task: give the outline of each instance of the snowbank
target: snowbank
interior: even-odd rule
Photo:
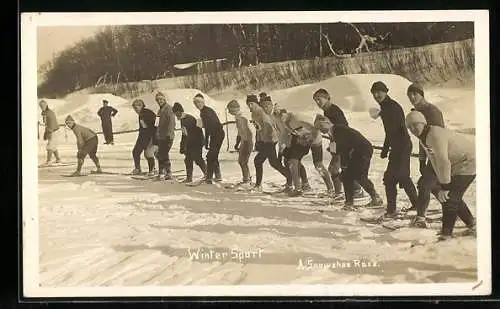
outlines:
[[[379,106],[374,100],[370,91],[372,84],[377,81],[381,81],[385,83],[389,89],[389,95],[401,104],[406,111],[409,111],[411,104],[406,94],[406,91],[411,82],[403,77],[398,75],[390,74],[352,74],[337,76],[318,83],[312,84],[290,93],[279,103],[288,109],[295,111],[300,111],[305,109],[312,110],[317,109],[312,98],[315,91],[321,88],[325,89],[330,93],[332,100],[344,110],[357,112],[366,111],[373,106]]]

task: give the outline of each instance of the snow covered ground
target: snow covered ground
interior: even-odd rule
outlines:
[[[74,166],[39,169],[39,260],[40,282],[42,287],[83,286],[108,286],[210,284],[306,284],[474,282],[477,276],[476,240],[470,237],[451,240],[443,243],[411,247],[417,241],[434,239],[436,231],[405,228],[392,232],[379,226],[363,223],[358,218],[384,210],[364,210],[360,212],[345,212],[336,207],[319,206],[317,198],[289,198],[228,190],[215,186],[187,187],[181,184],[164,184],[134,180],[120,175],[91,175],[79,178],[65,178],[60,175],[73,172]],[[453,88],[437,88],[426,91],[426,97],[442,109],[449,126],[457,130],[469,132],[474,129],[474,90]],[[133,167],[131,153],[136,133],[116,135],[114,146],[100,145],[99,154],[104,170],[116,172],[129,172]],[[382,144],[383,132],[382,122],[370,119],[366,111],[346,111],[351,124],[377,145]],[[310,95],[314,86],[304,86],[269,93],[284,107],[313,114],[319,112],[311,99],[304,103],[304,108],[291,106],[291,98]],[[237,154],[223,151],[221,158],[222,173],[226,181],[239,181],[241,176],[237,161]],[[166,90],[171,102],[180,101],[187,111],[198,116],[190,100],[198,90]],[[383,197],[382,177],[387,163],[375,153],[369,175]],[[118,126],[136,128],[136,115],[124,111],[131,102],[117,98],[114,105],[123,115]],[[304,161],[313,189],[320,192],[325,189],[308,155]],[[61,151],[64,161],[75,162],[75,148],[72,134],[69,130]],[[264,187],[283,184],[283,178],[269,167],[264,169]],[[173,169],[180,176],[184,172],[183,157],[178,154],[178,136],[172,149]],[[465,199],[474,214],[476,210],[475,183],[466,194]],[[208,105],[213,106],[224,121],[225,102],[207,98]],[[89,110],[81,114],[83,122],[99,131],[98,121],[83,117]],[[408,200],[401,189],[398,199],[398,207],[408,206]],[[415,183],[418,178],[418,162],[413,158],[412,173]],[[44,161],[44,143],[39,141],[39,163]],[[230,126],[230,147],[237,133]],[[433,199],[429,209],[440,208],[439,204]],[[94,168],[87,158],[84,171]],[[146,99],[148,105],[156,109],[151,97]],[[457,222],[457,229],[463,229],[463,222]],[[195,177],[202,175],[195,166]],[[325,165],[330,155],[325,153]],[[68,106],[66,112],[74,113]]]

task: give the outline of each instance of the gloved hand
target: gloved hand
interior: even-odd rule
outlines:
[[[383,149],[380,155],[381,158],[383,159],[387,158],[389,150],[387,149]]]
[[[234,145],[234,149],[238,151],[239,150],[239,146],[240,145],[236,144]]]
[[[185,154],[185,150],[182,148],[180,148],[180,154]]]
[[[205,147],[206,150],[210,150],[210,148],[208,144],[206,144]]]
[[[426,160],[420,160],[419,163],[419,170],[421,175],[424,175],[426,168]]]

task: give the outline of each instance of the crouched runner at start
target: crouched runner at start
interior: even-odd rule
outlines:
[[[85,157],[88,155],[94,163],[97,169],[94,173],[101,173],[102,171],[97,155],[98,143],[98,138],[95,132],[88,128],[80,125],[76,124],[74,120],[70,115],[65,120],[66,126],[72,130],[75,135],[77,143],[78,152],[77,153],[77,170],[70,176],[77,176],[81,175],[81,171],[84,161]]]

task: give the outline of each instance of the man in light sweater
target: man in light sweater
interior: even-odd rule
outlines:
[[[97,156],[98,142],[98,138],[95,132],[88,128],[81,125],[76,124],[74,120],[70,114],[65,120],[66,126],[72,130],[75,135],[76,139],[78,152],[77,153],[77,168],[75,172],[70,176],[80,176],[85,157],[88,155],[94,163],[97,169],[97,170],[92,173],[100,173],[102,172],[99,160]]]
[[[457,215],[465,223],[468,228],[466,234],[475,235],[475,220],[463,198],[464,194],[475,179],[476,175],[476,170],[475,143],[474,138],[438,126],[428,125],[426,120],[423,114],[417,111],[411,111],[406,118],[406,125],[412,134],[419,138],[420,144],[424,149],[434,169],[440,188],[437,194],[438,199],[442,205],[443,209],[442,228],[440,232],[439,240],[445,240],[452,237]]]
[[[155,97],[155,99],[160,108],[158,113],[159,119],[156,136],[156,140],[158,148],[157,156],[159,171],[158,180],[171,180],[172,178],[171,164],[169,155],[175,135],[175,116],[172,109],[172,105],[168,104],[165,96],[162,92],[158,92]]]

